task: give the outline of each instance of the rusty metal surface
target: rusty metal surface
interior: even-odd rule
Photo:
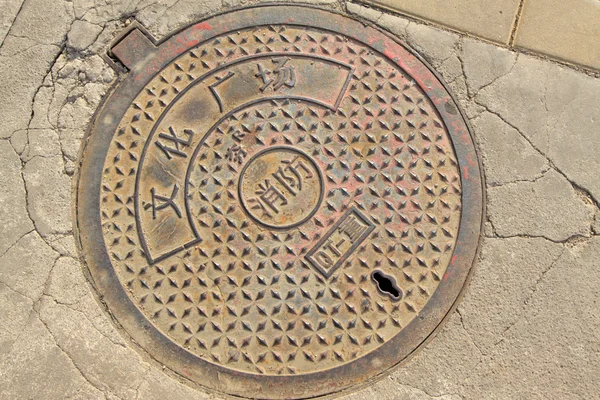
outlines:
[[[477,248],[482,218],[482,180],[474,143],[453,99],[433,73],[402,45],[375,29],[339,15],[299,6],[269,6],[244,9],[202,21],[157,44],[139,29],[132,29],[112,47],[112,54],[130,70],[97,113],[83,151],[76,202],[77,231],[92,283],[118,323],[147,353],[176,372],[209,389],[251,398],[302,398],[337,392],[373,379],[401,362],[427,339],[451,309],[467,280]]]

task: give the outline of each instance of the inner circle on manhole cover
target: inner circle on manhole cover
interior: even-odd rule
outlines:
[[[123,77],[96,114],[82,153],[76,201],[78,237],[92,284],[121,328],[150,356],[177,373],[209,389],[250,398],[304,398],[338,392],[373,379],[403,361],[439,327],[456,302],[469,275],[478,246],[483,212],[482,180],[474,142],[454,100],[435,74],[416,56],[388,35],[347,17],[317,9],[287,5],[248,8],[220,15],[193,25],[159,43],[152,40],[140,25],[134,24],[113,44],[110,54],[124,66]]]
[[[252,219],[268,228],[277,229],[290,228],[304,224],[317,210],[323,196],[323,179],[320,169],[312,158],[296,148],[275,146],[271,146],[255,154],[246,164],[239,174],[238,195],[240,203]],[[238,163],[242,162],[244,155],[239,152],[244,151],[241,147],[237,146],[238,155],[232,155],[233,147],[228,148],[225,154],[229,158],[234,157]]]

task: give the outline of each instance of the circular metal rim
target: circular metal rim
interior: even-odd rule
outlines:
[[[240,173],[238,184],[238,195],[242,208],[247,216],[259,225],[264,226],[270,229],[282,231],[289,230],[301,225],[310,219],[319,209],[324,196],[324,189],[322,172],[312,157],[311,157],[303,151],[289,146],[274,146],[262,150],[253,155],[245,164]],[[313,166],[317,173],[320,185],[319,197],[316,204],[311,212],[305,217],[299,221],[292,224],[278,226],[269,224],[261,221],[252,214],[247,208],[242,195],[243,178],[247,169],[254,160],[261,156],[279,150],[283,150],[292,151],[305,157]]]
[[[74,231],[86,274],[113,321],[136,343],[139,350],[175,372],[209,390],[244,398],[298,398],[317,397],[349,390],[383,376],[406,360],[425,344],[440,328],[454,309],[468,282],[478,252],[484,213],[483,175],[472,134],[459,106],[432,68],[408,47],[386,32],[335,12],[314,7],[288,4],[263,4],[226,12],[195,23],[167,37],[158,44],[158,51],[125,77],[119,80],[98,109],[89,128],[80,151],[79,168],[74,184]],[[410,75],[428,96],[448,129],[461,170],[462,210],[457,244],[443,281],[420,314],[396,336],[372,352],[352,362],[328,370],[296,376],[274,376],[254,375],[228,369],[203,360],[175,344],[150,323],[128,296],[115,273],[105,247],[100,222],[100,184],[106,152],[116,128],[129,105],[153,76],[181,54],[215,36],[247,27],[273,24],[303,25],[345,35],[358,41],[378,52]],[[360,39],[354,35],[357,31],[364,33]]]

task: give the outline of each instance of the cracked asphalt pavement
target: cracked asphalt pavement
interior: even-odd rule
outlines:
[[[335,9],[392,32],[417,51],[439,72],[465,111],[479,147],[487,182],[487,221],[476,271],[458,309],[435,339],[407,363],[377,383],[344,399],[597,399],[600,368],[600,177],[600,78],[539,57],[516,52],[418,22],[340,0],[312,0],[313,4]],[[0,0],[0,158],[2,167],[0,195],[0,399],[219,399],[182,383],[176,376],[142,355],[115,327],[92,292],[81,269],[72,231],[72,186],[80,144],[93,113],[117,76],[101,56],[111,41],[129,21],[136,19],[158,38],[208,14],[255,2],[235,0],[52,0]]]

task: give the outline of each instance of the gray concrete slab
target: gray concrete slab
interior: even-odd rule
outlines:
[[[546,54],[559,59],[593,69],[600,70],[600,47],[598,43],[600,36],[600,3],[596,1],[579,0],[566,2],[557,0],[531,0],[524,3],[523,8],[515,38],[515,45],[521,48]]]
[[[441,24],[460,31],[464,31],[477,36],[500,43],[507,44],[510,38],[513,23],[519,4],[517,0],[504,0],[500,1],[478,0],[474,1],[454,0],[446,2],[414,0],[405,1],[389,0],[363,0],[364,3],[368,3],[387,8],[393,11]]]

